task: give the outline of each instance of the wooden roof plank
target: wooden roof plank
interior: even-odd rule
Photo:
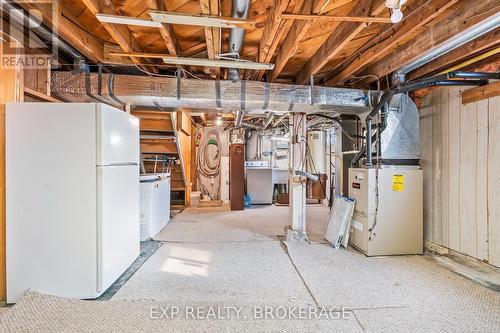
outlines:
[[[114,25],[106,23],[101,23],[117,43],[121,47],[124,52],[143,52],[142,48],[138,42],[127,27],[122,25]],[[95,15],[98,13],[101,13],[113,15],[119,15],[115,8],[110,5],[106,5],[98,0],[82,0],[83,4]],[[140,65],[149,64],[148,60],[136,58],[130,58],[136,65]],[[156,68],[152,68],[152,70],[157,70]]]
[[[367,25],[366,23],[342,22],[326,40],[299,72],[297,79],[297,84],[304,84],[308,82],[311,75],[314,75],[334,57],[345,48],[347,44],[361,32]],[[385,0],[359,0],[354,6],[348,16],[378,15],[384,10],[386,9]]]
[[[178,41],[176,37],[171,24],[162,23],[162,28],[160,29],[160,33],[164,41],[166,46],[169,53],[176,56],[181,56],[182,54],[180,46]],[[152,9],[162,11],[166,10],[164,0],[154,0]]]
[[[35,2],[31,3],[22,3],[23,6],[39,10],[45,19],[52,25],[57,24],[56,29],[57,33],[90,60],[97,63],[101,62],[105,62],[104,55],[104,42],[95,37],[90,33],[82,29],[81,26],[83,26],[77,17],[75,17],[64,8],[64,6],[55,6],[56,11],[57,20],[53,20],[54,16],[54,12],[49,12],[49,7],[40,5]]]
[[[473,0],[462,0],[459,7],[448,16],[444,18],[445,24],[438,24],[428,29],[409,42],[399,47],[380,61],[367,68],[363,74],[371,75],[358,83],[361,85],[376,81],[376,77],[382,77],[418,58],[421,54],[430,49],[461,33],[472,26],[485,19],[495,14],[500,10],[500,6],[497,0],[484,0],[480,2]],[[484,40],[477,40],[469,45],[465,45],[445,55],[444,62],[449,61],[457,54],[471,52],[480,52],[482,48],[491,46],[496,41],[488,39],[485,34]],[[445,66],[438,57],[437,60],[429,63],[430,68],[437,66],[440,68]],[[498,31],[493,36],[498,36]],[[410,73],[410,77],[416,77]]]
[[[429,0],[397,24],[382,33],[380,37],[376,37],[382,42],[374,44],[363,52],[341,71],[335,76],[324,84],[330,86],[342,84],[359,71],[369,64],[385,56],[399,44],[412,35],[415,31],[434,19],[454,5],[459,0]]]
[[[220,53],[220,44],[221,32],[219,28],[209,27],[205,27],[204,29],[208,58],[213,60],[217,59]],[[200,0],[200,6],[201,12],[202,14],[218,16],[219,14],[219,2],[216,0]],[[215,78],[220,78],[220,68],[214,68],[210,70]]]
[[[283,69],[288,61],[294,54],[296,52],[299,43],[305,35],[313,20],[298,20],[294,21],[289,31],[282,44],[275,61],[275,69],[269,74],[268,81],[272,81],[276,79]],[[300,12],[302,14],[306,14],[319,13],[325,4],[327,4],[329,0],[304,0]]]
[[[458,48],[445,54],[441,57],[411,72],[407,76],[407,80],[413,80],[437,71],[465,59],[471,55],[484,51],[500,44],[500,28],[497,29]]]

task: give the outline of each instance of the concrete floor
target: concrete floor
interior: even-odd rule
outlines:
[[[12,309],[0,312],[0,331],[168,331],[211,332],[256,331],[263,332],[276,331],[299,332],[309,331],[376,332],[500,332],[500,294],[464,278],[441,267],[425,256],[408,256],[368,258],[353,250],[335,250],[323,241],[321,236],[328,212],[326,207],[308,206],[308,231],[312,244],[283,242],[284,228],[287,224],[288,207],[262,206],[236,212],[221,208],[187,209],[175,217],[157,237],[163,244],[108,301],[89,301],[67,300],[30,292]],[[239,318],[234,312],[226,317],[223,310],[216,318],[197,315],[197,319],[188,318],[188,309],[226,309],[231,306],[241,311]],[[164,310],[176,308],[181,312],[175,316],[166,316]],[[267,310],[267,319],[258,315]]]

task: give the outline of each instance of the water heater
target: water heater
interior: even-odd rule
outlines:
[[[307,172],[314,174],[326,174],[326,157],[325,153],[326,139],[325,132],[319,130],[307,131],[307,143],[309,151],[309,154],[307,162]]]

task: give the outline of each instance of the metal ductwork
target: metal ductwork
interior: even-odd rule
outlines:
[[[52,93],[63,100],[73,102],[103,102],[122,109],[124,105],[140,106],[161,109],[189,108],[229,112],[245,109],[248,114],[265,114],[269,112],[302,112],[306,113],[323,112],[330,112],[332,116],[340,114],[362,114],[369,111],[368,101],[374,92],[355,89],[292,85],[276,83],[266,83],[257,81],[203,80],[188,79],[176,77],[164,77],[89,73],[53,72],[51,83]],[[242,116],[237,117],[238,122],[243,121]],[[245,82],[244,88],[240,82]]]
[[[394,96],[385,111],[383,129],[380,135],[379,155],[382,161],[405,161],[409,164],[418,162],[420,155],[419,113],[415,104],[407,94],[399,94]]]
[[[235,119],[234,126],[238,128],[239,127],[241,127],[244,115],[244,113],[240,110],[238,110],[236,114]]]
[[[239,57],[242,48],[245,30],[241,28],[232,28],[230,32],[229,39],[229,56],[234,58]],[[247,19],[250,5],[250,0],[232,0],[232,17],[240,19]],[[239,69],[231,68],[228,71],[228,80],[240,80],[240,73]]]
[[[273,112],[269,112],[268,117],[267,115],[266,119],[263,124],[262,129],[265,130],[272,122],[275,116]]]
[[[355,165],[362,156],[366,156],[365,166],[372,167],[372,147],[374,143],[378,144],[381,152],[385,154],[385,160],[404,160],[408,161],[418,159],[419,145],[419,134],[417,128],[419,120],[414,103],[407,97],[399,97],[412,91],[423,88],[439,86],[479,86],[487,84],[489,79],[500,80],[500,73],[491,73],[469,72],[456,71],[408,82],[401,82],[395,87],[384,92],[374,109],[366,116],[365,125],[366,123],[365,145],[352,160],[351,165]],[[373,121],[380,111],[382,120],[377,126],[377,132],[374,136],[372,132],[373,126]],[[393,98],[399,103],[398,110],[398,114],[391,116],[390,111]],[[411,109],[410,113],[405,116],[405,109]],[[392,147],[392,145],[399,145],[403,148]],[[378,154],[383,160],[384,156]],[[389,133],[385,132],[389,127]],[[376,139],[380,137],[380,142]],[[386,142],[384,145],[382,141]]]
[[[447,53],[491,31],[499,27],[500,25],[500,13],[498,13],[478,23],[449,39],[443,43],[421,55],[417,59],[401,68],[397,71],[401,75],[405,75],[410,72]]]
[[[262,128],[252,123],[248,122],[243,122],[242,121],[241,126],[256,130],[260,130]]]

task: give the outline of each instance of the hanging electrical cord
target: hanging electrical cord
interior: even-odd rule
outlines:
[[[379,179],[380,159],[380,155],[381,131],[377,129],[377,163],[375,167],[375,180],[376,178],[375,185],[375,211],[373,223],[372,225],[369,229],[369,240],[372,240],[372,238],[375,234],[375,228],[377,224],[379,205],[380,198],[379,195]],[[382,113],[379,113],[378,116],[378,121],[379,127],[382,121],[381,114]]]
[[[199,181],[203,195],[209,196],[213,200],[219,199],[220,185],[220,178],[219,181],[219,185],[215,194],[211,194],[205,186],[203,185],[201,177],[204,177],[213,181],[220,174],[221,156],[219,135],[217,130],[211,129],[206,135],[199,145],[197,155],[197,161],[196,165],[198,174]],[[215,146],[217,149],[215,156],[211,156],[209,146]]]

